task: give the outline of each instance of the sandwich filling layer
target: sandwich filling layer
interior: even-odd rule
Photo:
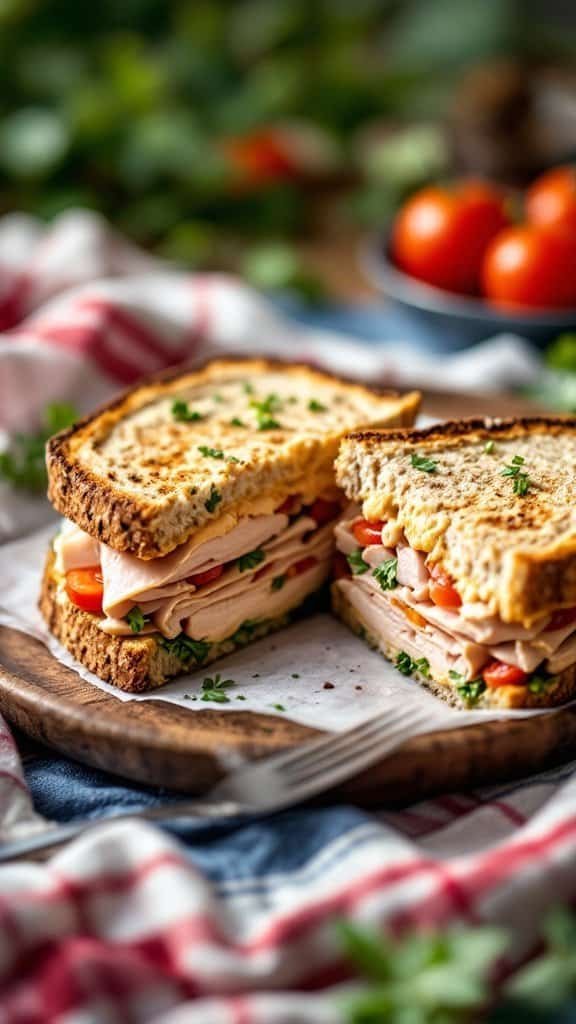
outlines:
[[[405,663],[418,666],[421,675],[455,688],[477,683],[483,688],[501,685],[536,685],[534,673],[538,673],[538,685],[544,685],[547,678],[562,671],[576,661],[576,609],[567,609],[543,616],[529,628],[517,623],[505,623],[481,603],[463,603],[453,582],[439,567],[428,563],[426,554],[410,547],[403,536],[395,535],[393,547],[382,542],[382,530],[387,541],[393,534],[382,521],[372,522],[357,516],[336,526],[337,547],[341,555],[338,585],[382,650],[397,650],[406,656]]]
[[[334,521],[340,513],[339,503],[320,499],[305,507],[298,495],[290,497],[272,513],[240,516],[227,532],[190,539],[169,555],[147,560],[111,549],[67,521],[55,541],[56,567],[69,599],[85,608],[75,582],[79,574],[89,572],[101,590],[99,607],[90,607],[101,615],[99,629],[116,637],[157,633],[170,640],[183,634],[194,640],[217,642],[227,639],[247,621],[276,618],[296,606],[321,586],[328,574],[334,546]]]

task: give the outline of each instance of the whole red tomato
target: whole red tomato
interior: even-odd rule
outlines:
[[[566,307],[576,307],[576,236],[564,231],[547,229],[529,225],[520,225],[501,232],[492,242],[485,255],[483,270],[483,283],[486,296],[495,304],[505,307],[561,308]]]
[[[401,209],[393,225],[392,250],[394,259],[400,268],[409,274],[437,287],[460,293],[475,293],[479,289],[482,260],[486,249],[492,238],[510,222],[505,210],[505,195],[492,185],[479,181],[467,181],[456,185],[452,188],[428,187],[414,194]]]
[[[531,223],[543,226],[563,228],[576,233],[576,169],[571,166],[561,166],[547,172],[535,180],[527,192],[526,205],[526,216]]]

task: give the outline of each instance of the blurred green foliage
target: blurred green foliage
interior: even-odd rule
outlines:
[[[489,0],[467,5],[458,0],[224,0],[103,0],[88,5],[72,0],[2,0],[0,7],[0,212],[20,208],[49,217],[75,204],[98,209],[136,239],[186,263],[234,262],[236,239],[273,242],[311,231],[319,192],[345,181],[353,199],[344,206],[344,217],[381,221],[400,192],[442,169],[446,157],[437,123],[461,69],[471,62],[524,46],[520,0]],[[281,169],[260,139],[249,159],[266,164],[255,173],[229,147],[229,140],[289,123],[302,138],[293,150],[294,166]],[[407,127],[398,141],[386,139],[364,148],[358,141],[365,125],[382,120]],[[321,163],[310,159],[310,131]]]

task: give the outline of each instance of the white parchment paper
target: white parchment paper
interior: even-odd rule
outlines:
[[[196,712],[211,707],[224,711],[239,710],[279,715],[305,725],[340,731],[386,711],[386,707],[425,707],[429,709],[429,731],[458,727],[492,719],[543,714],[547,711],[456,711],[401,674],[389,663],[328,614],[318,615],[292,626],[147,694],[139,695],[125,693],[99,679],[76,662],[49,633],[37,609],[40,580],[47,549],[54,532],[53,525],[25,538],[0,548],[0,623],[20,630],[41,640],[61,663],[76,670],[83,679],[123,701],[162,699]],[[235,682],[227,691],[231,702],[218,705],[202,701],[202,681],[216,673]],[[421,724],[414,732],[423,732]]]

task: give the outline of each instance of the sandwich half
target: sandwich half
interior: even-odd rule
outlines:
[[[335,613],[404,672],[456,706],[518,708],[555,705],[570,699],[576,691],[576,419],[538,418],[518,420],[475,420],[447,423],[427,429],[353,433],[344,439],[337,462],[337,481],[356,506],[337,527],[338,573],[331,589]]]
[[[418,408],[420,395],[383,395],[304,367],[258,360],[216,361],[201,369],[144,384],[53,439],[48,443],[49,498],[65,520],[46,561],[40,606],[51,631],[83,666],[126,691],[142,691],[157,687],[173,676],[204,664],[282,626],[327,579],[334,551],[334,529],[345,500],[335,484],[334,461],[342,434],[359,426],[411,425]]]

